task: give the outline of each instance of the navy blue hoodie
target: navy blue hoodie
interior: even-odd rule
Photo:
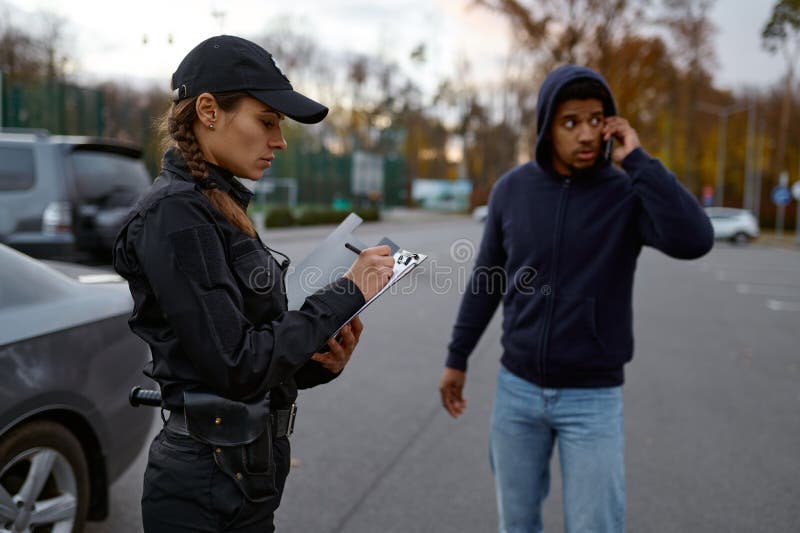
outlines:
[[[552,121],[557,94],[567,83],[583,77],[600,81],[609,92],[604,104],[605,115],[616,114],[616,107],[604,78],[588,68],[569,65],[554,70],[545,80],[539,92],[538,102],[536,158],[502,175],[491,191],[484,233],[474,269],[458,313],[446,363],[449,368],[466,370],[469,356],[502,299],[504,306],[502,364],[511,372],[542,387],[604,387],[620,385],[624,380],[623,366],[633,357],[632,310],[632,289],[637,259],[643,245],[651,246],[676,259],[694,259],[710,251],[714,240],[710,221],[693,196],[656,160],[639,147],[622,160],[622,171],[604,160],[578,176],[561,176],[551,166],[551,147],[546,135]]]

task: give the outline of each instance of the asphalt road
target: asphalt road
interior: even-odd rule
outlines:
[[[800,252],[759,246],[737,247],[720,244],[705,259],[689,262],[674,261],[654,250],[645,250],[640,258],[635,288],[636,357],[628,367],[625,394],[626,426],[627,530],[635,532],[800,532],[800,291]],[[296,431],[292,439],[294,464],[276,520],[278,531],[334,533],[447,532],[496,532],[496,515],[493,486],[487,458],[487,432],[499,355],[499,312],[471,358],[466,391],[469,409],[455,422],[440,408],[437,387],[452,324],[472,260],[471,248],[478,245],[482,226],[465,217],[424,222],[418,220],[364,225],[357,233],[367,243],[389,234],[399,245],[431,254],[427,264],[401,283],[410,292],[381,298],[364,315],[365,330],[360,345],[344,374],[330,385],[301,393]],[[111,519],[87,528],[90,533],[140,532],[139,501],[145,455],[112,488]],[[331,228],[266,232],[267,244],[300,260]],[[554,463],[552,492],[545,506],[545,531],[562,531],[559,469]]]

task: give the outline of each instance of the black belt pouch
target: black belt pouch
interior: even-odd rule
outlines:
[[[272,450],[272,439],[269,421],[269,403],[267,399],[256,403],[245,403],[233,401],[213,394],[194,391],[184,391],[184,408],[187,430],[193,438],[212,446],[215,462],[221,470],[232,478],[248,500],[255,502],[261,502],[277,495],[275,480],[275,465]]]

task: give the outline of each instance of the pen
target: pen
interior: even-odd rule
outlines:
[[[358,255],[359,255],[363,252],[362,251],[353,245],[346,241],[345,246],[346,248]]]

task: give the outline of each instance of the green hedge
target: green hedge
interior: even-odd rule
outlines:
[[[363,208],[357,209],[354,212],[364,220],[365,222],[376,221],[380,220],[380,210],[376,207],[371,207],[367,208]]]
[[[295,224],[302,226],[325,224],[337,224],[344,220],[349,213],[345,211],[338,211],[331,208],[311,207],[303,207],[297,209],[294,214],[295,216]]]
[[[285,206],[268,206],[264,208],[259,207],[251,209],[251,213],[256,212],[265,212],[264,223],[267,228],[272,228],[294,226],[304,226],[329,224],[340,224],[349,214],[349,210],[338,210],[323,206],[301,206],[293,209]],[[354,212],[367,222],[380,220],[380,210],[376,207],[354,209]]]
[[[284,227],[294,225],[294,216],[291,209],[287,207],[272,207],[266,209],[266,215],[264,221],[266,227]]]

